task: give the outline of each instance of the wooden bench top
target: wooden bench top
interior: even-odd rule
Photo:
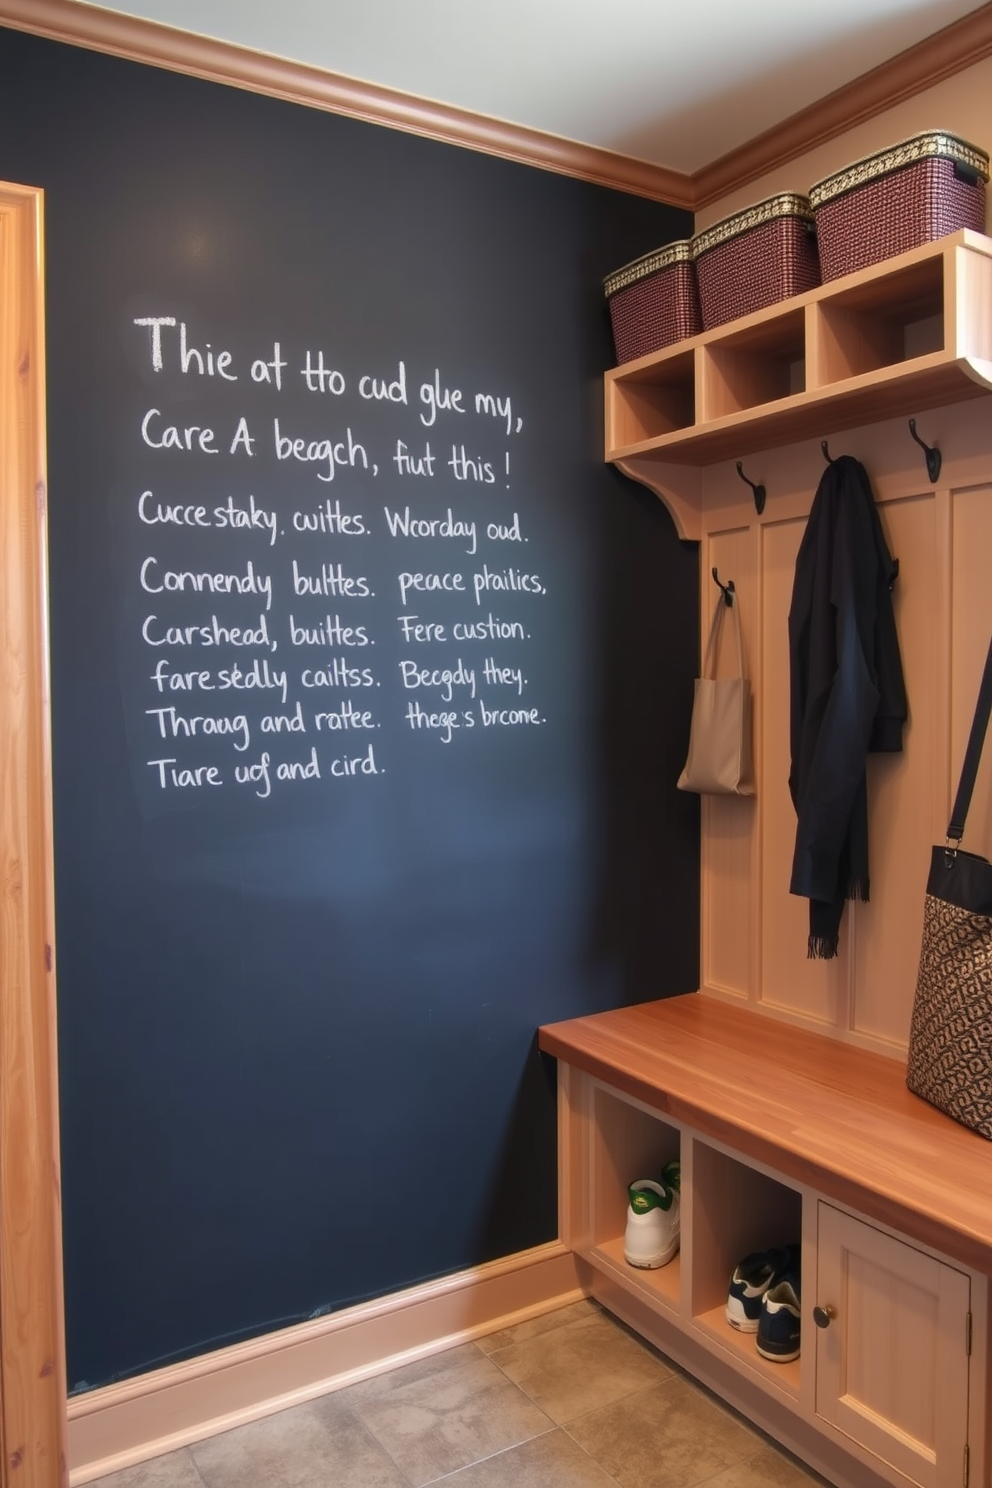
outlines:
[[[992,1274],[992,1144],[913,1096],[905,1087],[905,1064],[696,992],[545,1026],[539,1032],[540,1049],[741,1153],[977,1270]]]

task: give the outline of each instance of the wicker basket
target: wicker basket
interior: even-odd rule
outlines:
[[[989,155],[983,150],[947,132],[931,131],[911,138],[856,163],[818,182],[811,190],[824,280],[831,280],[966,227],[985,232],[985,188],[989,173]]]
[[[629,264],[606,277],[604,287],[610,310],[617,361],[623,363],[696,334],[702,329],[695,270],[688,241],[676,241]]]
[[[718,223],[697,235],[692,241],[704,326],[709,329],[816,287],[821,282],[812,209],[806,197],[787,192],[765,200]]]

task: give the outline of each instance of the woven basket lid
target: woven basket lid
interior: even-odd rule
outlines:
[[[617,292],[674,264],[691,262],[691,246],[689,240],[678,240],[642,256],[604,278],[604,293],[608,299]]]
[[[710,250],[743,233],[769,222],[785,217],[797,217],[812,225],[814,221],[812,207],[808,197],[794,193],[781,193],[751,206],[724,219],[695,236],[691,241],[693,259],[697,259]]]
[[[854,163],[816,183],[810,190],[810,199],[815,209],[845,193],[887,174],[924,160],[948,159],[969,169],[985,182],[989,177],[989,155],[985,150],[945,131],[928,131],[916,135]]]

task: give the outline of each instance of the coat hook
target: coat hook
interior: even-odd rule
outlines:
[[[941,452],[938,448],[928,446],[920,437],[917,432],[915,418],[909,418],[909,430],[912,437],[921,447],[925,453],[927,471],[930,482],[935,485],[940,475],[942,460]]]
[[[754,497],[756,511],[759,516],[763,513],[766,499],[766,492],[764,484],[757,484],[752,481],[744,474],[741,461],[736,461],[736,469],[741,479],[751,487]]]
[[[826,439],[821,441],[821,450],[824,458],[827,463],[833,463],[833,457],[829,454],[828,443]]]
[[[723,594],[725,604],[729,607],[732,607],[734,601],[735,587],[733,580],[728,581],[726,585],[720,581],[717,567],[713,567],[712,572],[712,576]]]

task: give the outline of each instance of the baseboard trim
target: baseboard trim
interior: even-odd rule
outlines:
[[[537,1316],[585,1296],[576,1258],[558,1241],[475,1268],[128,1380],[71,1399],[68,1406],[70,1483],[73,1488],[103,1476],[415,1360]]]

